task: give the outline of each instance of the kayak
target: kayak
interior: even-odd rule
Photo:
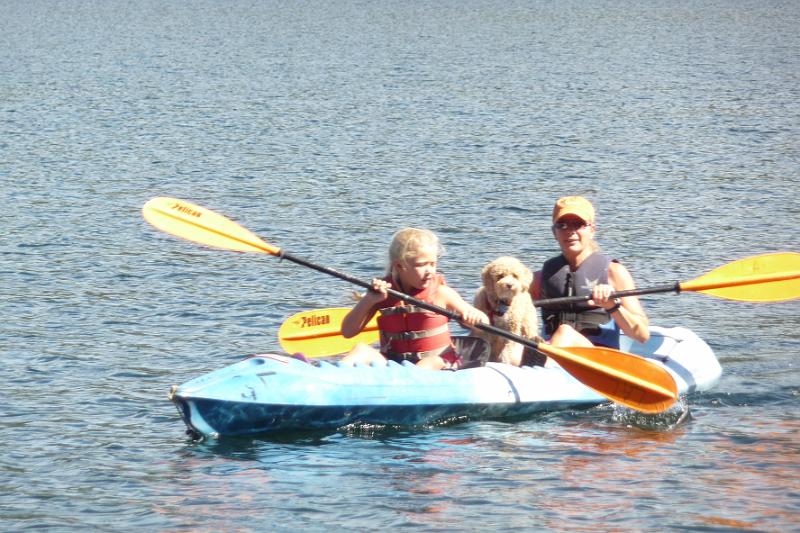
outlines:
[[[294,430],[331,430],[354,424],[401,426],[421,426],[453,421],[517,418],[550,411],[587,408],[609,402],[606,398],[586,386],[558,366],[516,367],[500,363],[488,363],[484,366],[454,371],[435,371],[420,369],[409,362],[352,366],[323,361],[313,364],[280,354],[259,354],[172,387],[169,395],[193,437],[215,437],[263,434]],[[719,380],[722,370],[711,348],[689,329],[651,326],[649,342],[643,344],[622,336],[620,349],[650,359],[670,371],[683,395],[712,388]]]

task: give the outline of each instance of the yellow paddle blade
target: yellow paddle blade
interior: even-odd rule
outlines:
[[[775,302],[792,300],[800,298],[800,253],[786,252],[759,255],[746,258],[727,264],[691,281],[680,283],[681,290],[700,292],[727,299],[751,302]]]
[[[243,252],[255,252],[279,255],[280,249],[265,242],[254,234],[231,220],[210,210],[183,200],[166,197],[157,197],[146,202],[142,209],[143,216],[150,224],[163,231],[191,241],[217,248]]]
[[[360,334],[351,338],[345,338],[341,333],[341,323],[351,308],[329,308],[301,312],[291,316],[283,322],[278,332],[279,341],[284,351],[290,354],[300,352],[309,357],[322,357],[346,353],[359,343],[370,344],[379,340],[379,333],[375,317],[367,324]]]
[[[552,358],[569,373],[588,387],[617,403],[645,413],[653,414],[663,412],[676,402],[678,396],[677,385],[672,375],[663,367],[652,361],[636,355],[605,347],[568,347],[558,348],[542,343],[536,348]]]

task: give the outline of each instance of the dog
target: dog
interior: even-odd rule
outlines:
[[[530,285],[533,281],[533,274],[523,263],[514,257],[502,256],[486,264],[481,272],[482,286],[477,292],[474,299],[474,306],[487,314],[493,326],[524,338],[535,338],[538,334],[538,317],[529,292]],[[523,359],[524,346],[520,344],[499,336],[481,332],[481,336],[491,345],[491,361],[499,362],[520,366]]]

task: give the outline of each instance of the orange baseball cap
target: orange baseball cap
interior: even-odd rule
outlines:
[[[585,222],[594,222],[595,216],[595,210],[590,201],[581,196],[567,196],[557,200],[553,209],[552,221],[555,222],[567,215],[574,215],[579,217]]]

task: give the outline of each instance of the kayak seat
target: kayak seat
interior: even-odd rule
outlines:
[[[547,359],[545,355],[530,347],[526,346],[523,352],[521,366],[545,366]]]
[[[468,336],[451,336],[456,352],[461,358],[462,363],[458,370],[485,366],[488,361],[491,354],[489,344],[483,338]]]

